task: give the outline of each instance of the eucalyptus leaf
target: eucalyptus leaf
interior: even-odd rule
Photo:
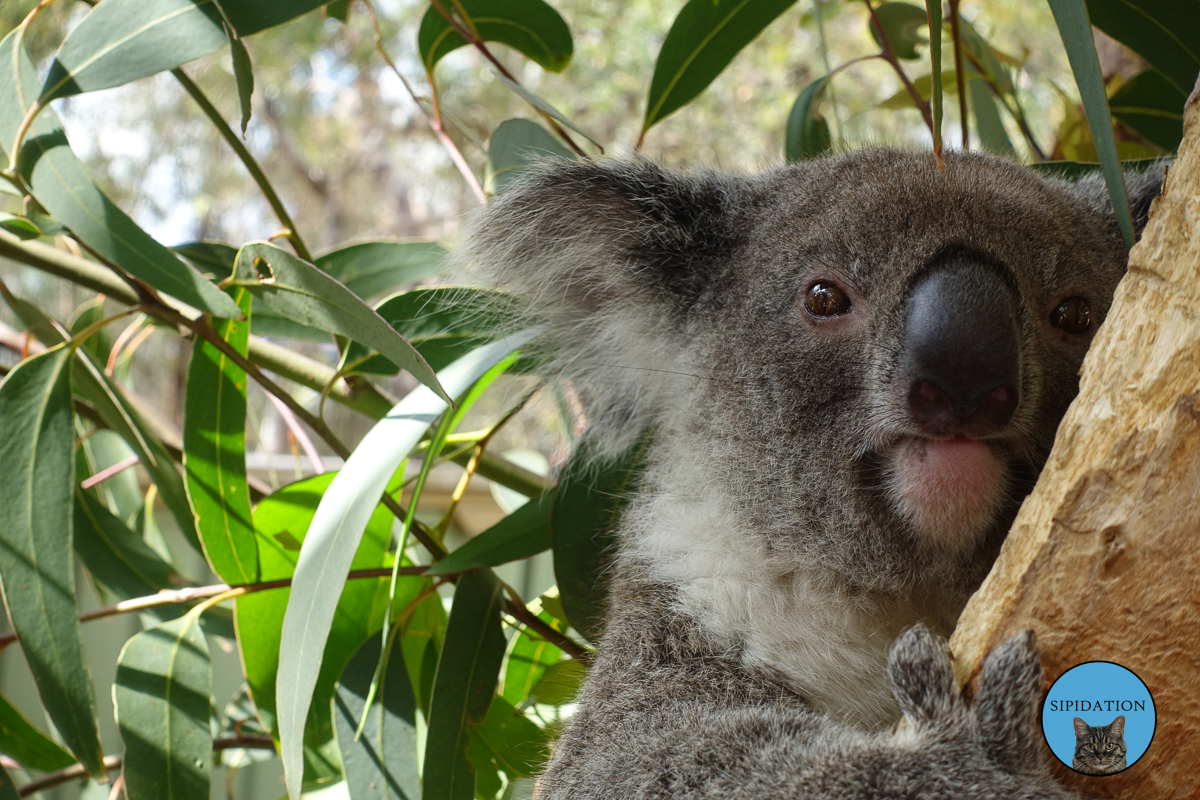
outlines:
[[[561,141],[539,124],[525,119],[515,118],[503,121],[493,133],[488,145],[488,162],[485,180],[485,189],[489,195],[499,194],[525,169],[539,160],[550,158],[576,158],[575,154],[563,145]]]
[[[654,125],[698,96],[758,34],[792,5],[796,0],[689,0],[675,19],[658,54],[647,100],[647,109],[643,124],[643,133]]]
[[[486,774],[497,775],[503,771],[510,784],[518,778],[535,776],[541,771],[549,754],[549,736],[547,732],[518,711],[502,697],[494,697],[483,721],[472,733],[468,754],[477,774],[481,777]],[[497,797],[499,786],[487,792],[481,784],[477,789],[477,795]]]
[[[493,697],[506,643],[501,624],[500,612],[503,590],[495,575],[488,571],[463,573],[457,585],[432,693],[424,759],[422,800],[472,800],[475,795],[475,771],[467,755],[473,728],[484,721]]]
[[[620,514],[640,479],[652,433],[648,430],[623,454],[597,469],[591,463],[592,458],[586,441],[575,450],[560,477],[550,519],[555,573],[563,607],[573,627],[590,641],[595,641],[601,629],[607,594],[603,579],[615,554],[617,525]]]
[[[399,403],[365,435],[323,496],[298,556],[292,591],[285,616],[279,650],[291,656],[280,662],[276,692],[279,718],[280,749],[290,796],[297,797],[301,786],[301,736],[310,705],[322,655],[333,618],[333,599],[339,595],[368,518],[394,472],[447,405],[426,387],[418,387]],[[458,395],[537,333],[531,329],[493,343],[455,362],[440,375],[447,392]]]
[[[548,115],[556,121],[584,137],[603,153],[604,149],[597,141],[580,128],[560,111],[547,101],[539,96],[499,73],[493,72],[497,79],[532,106]]]
[[[212,734],[210,728],[211,662],[207,641],[194,616],[189,614],[137,634],[126,643],[119,656],[113,695],[116,718],[124,744],[123,773],[127,800],[209,800],[212,759]]]
[[[225,28],[231,51],[231,63],[238,93],[241,116],[241,134],[245,137],[252,112],[252,98],[254,86],[253,65],[248,51],[242,39],[226,23]]]
[[[74,502],[74,547],[81,560],[94,579],[107,590],[121,599],[152,595],[161,590],[178,588],[185,583],[174,568],[145,543],[143,539],[88,492],[76,486]],[[170,614],[168,618],[174,618],[179,614]],[[170,605],[165,610],[175,610]]]
[[[553,490],[529,501],[431,567],[426,574],[435,575],[446,574],[484,567],[496,566],[523,558],[528,558],[550,548],[550,513],[556,492]]]
[[[434,372],[415,349],[398,334],[372,309],[343,285],[319,268],[267,243],[251,243],[242,247],[237,257],[233,285],[243,286],[277,312],[297,322],[342,335],[371,347],[403,368],[445,400],[449,401]]]
[[[537,703],[560,706],[571,702],[575,699],[582,684],[587,675],[587,668],[579,661],[572,659],[565,659],[550,665],[541,675],[530,691]]]
[[[496,42],[509,46],[549,71],[562,72],[573,56],[573,44],[569,27],[558,12],[542,0],[460,0],[445,7],[467,17],[461,21],[483,42]],[[420,25],[417,42],[422,63],[430,76],[439,61],[449,53],[468,44],[451,26],[438,10],[431,6],[426,10]]]
[[[49,772],[65,768],[77,762],[74,757],[33,726],[7,699],[0,695],[0,752],[18,762],[23,768]]]
[[[455,360],[488,343],[504,332],[513,330],[521,307],[511,295],[493,290],[453,287],[420,288],[393,295],[376,307],[376,312],[411,344],[435,370],[443,369]],[[371,356],[371,351],[359,342],[352,342],[346,351],[345,362],[351,372],[394,376],[400,368],[380,355]]]
[[[995,100],[988,82],[982,78],[974,77],[969,79],[967,85],[977,134],[983,149],[989,152],[1011,158],[1015,157],[1015,150],[1004,126]]]
[[[183,439],[187,491],[205,553],[214,572],[230,585],[253,583],[258,577],[257,551],[252,526],[245,457],[246,401],[247,374],[212,343],[197,337],[187,373]],[[217,324],[217,332],[225,343],[243,356],[247,353],[250,325],[250,293],[240,288],[234,296],[245,317],[245,321],[223,320]]]
[[[1090,20],[1083,0],[1048,0],[1070,63],[1079,91],[1117,220],[1127,248],[1132,248],[1134,241],[1133,224],[1120,162],[1115,141],[1103,78],[1095,48]]]
[[[388,660],[387,672],[371,707],[361,737],[354,739],[359,720],[366,709],[366,701],[381,653],[381,635],[376,634],[361,647],[343,671],[333,702],[336,729],[350,795],[353,800],[417,800],[421,793],[417,750],[416,701],[404,660],[397,651]]]
[[[1195,0],[1160,0],[1155,2],[1120,0],[1087,0],[1086,6],[1091,23],[1109,36],[1130,48],[1161,73],[1185,96],[1191,92],[1200,73],[1200,26],[1197,21],[1200,10],[1200,3]]]
[[[341,769],[329,769],[327,750],[338,751],[330,706],[335,684],[352,655],[381,626],[388,590],[387,579],[360,579],[346,582],[341,592],[328,599],[334,610],[326,644],[311,660],[316,679],[313,690],[313,703],[307,715],[302,740],[306,776],[310,779],[338,775]],[[280,588],[246,595],[234,601],[244,673],[260,719],[277,740],[279,735],[276,707],[276,683],[280,665],[281,645],[282,627],[292,589]],[[299,552],[286,545],[285,540],[303,542],[310,534],[314,514],[337,473],[327,473],[310,477],[285,486],[261,501],[252,513],[263,582],[293,577]],[[391,538],[392,514],[375,498],[349,567],[353,569],[379,568],[388,564],[387,551]]]
[[[829,150],[831,146],[831,138],[828,122],[819,114],[819,104],[828,76],[824,76],[811,83],[802,90],[794,104],[788,118],[786,129],[785,148],[785,156],[787,160],[793,162],[815,157]]]
[[[523,627],[518,634],[512,637],[504,663],[502,686],[500,695],[514,706],[522,706],[534,699],[534,687],[548,668],[562,660],[563,654],[561,649],[527,627]],[[564,627],[546,609],[537,613],[540,619],[556,629]]]
[[[421,242],[369,241],[342,247],[318,257],[315,264],[360,297],[369,298],[395,291],[402,286],[442,274],[446,268],[447,250],[434,242]]]
[[[149,285],[196,308],[218,316],[237,317],[239,313],[233,301],[140,228],[97,187],[71,149],[53,110],[46,110],[35,119],[25,139],[17,166],[28,182],[38,203],[86,245]],[[20,44],[20,27],[0,41],[0,145],[7,159],[18,128],[40,86],[32,62]]]
[[[875,8],[875,14],[878,19],[893,53],[900,59],[913,60],[920,58],[917,47],[928,44],[929,40],[926,36],[929,20],[926,8],[904,2],[890,2],[882,4]],[[876,43],[883,48],[883,41],[873,20],[868,25],[869,31]]]
[[[20,795],[8,771],[2,766],[0,766],[0,800],[19,800]]]
[[[1183,135],[1183,107],[1188,97],[1180,91],[1158,71],[1151,69],[1139,73],[1118,89],[1109,99],[1110,110],[1113,116],[1135,131],[1146,140],[1168,152],[1177,151]]]
[[[0,464],[4,464],[6,478],[0,482],[0,509],[4,509],[5,523],[0,526],[0,581],[10,618],[48,714],[71,751],[94,777],[104,778],[91,680],[85,661],[77,613],[72,546],[72,491],[74,435],[70,374],[73,351],[61,345],[20,362],[0,384]]]
[[[321,5],[324,0],[275,0],[270,3],[225,1],[220,8],[214,0],[106,0],[93,8],[68,35],[56,54],[44,87],[38,95],[41,101],[117,86],[180,66],[223,47],[228,41],[223,29],[222,8],[239,36],[247,36],[305,13]]]
[[[41,229],[28,218],[0,211],[0,228],[14,235],[23,240],[35,239],[42,235]]]

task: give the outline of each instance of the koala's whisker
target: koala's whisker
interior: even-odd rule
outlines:
[[[592,362],[584,366],[596,368],[605,368],[660,373],[689,377],[699,380],[706,380],[715,382],[748,385],[754,385],[755,382],[747,379],[721,378],[680,371],[624,365],[608,364]]]

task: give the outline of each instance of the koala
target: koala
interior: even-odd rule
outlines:
[[[1036,722],[1042,670],[1032,634],[1018,635],[990,653],[972,706],[958,696],[944,639],[993,562],[1013,518],[1048,456],[1059,421],[1077,392],[1081,361],[1126,268],[1127,254],[1101,178],[1070,184],[984,154],[946,153],[943,173],[930,155],[877,148],[782,167],[756,177],[674,172],[645,159],[544,162],[490,203],[474,222],[463,252],[476,277],[530,298],[530,314],[547,326],[542,345],[582,397],[593,451],[614,457],[652,427],[646,470],[620,521],[620,549],[608,573],[610,603],[596,661],[539,786],[539,798],[735,798],[1055,798],[1071,796],[1048,777]],[[1139,229],[1161,182],[1162,169],[1127,179]]]

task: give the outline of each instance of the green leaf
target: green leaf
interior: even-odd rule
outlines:
[[[415,349],[398,334],[372,309],[340,283],[317,267],[267,243],[251,243],[242,247],[237,258],[233,285],[243,286],[277,312],[297,322],[345,336],[375,349],[448,401],[449,397],[441,387],[434,372]]]
[[[509,785],[519,777],[532,777],[539,773],[549,755],[549,737],[547,732],[522,714],[503,698],[494,697],[488,709],[485,719],[472,733],[468,753],[470,760],[480,779],[477,796],[493,798],[499,795],[501,787],[498,781],[489,790],[482,786],[485,773],[495,776],[501,771],[507,776]]]
[[[306,772],[309,778],[337,774],[336,764],[327,764],[328,749],[337,750],[330,705],[335,683],[353,654],[382,624],[382,616],[387,600],[387,579],[360,579],[346,582],[343,590],[329,599],[333,612],[326,644],[311,660],[315,676],[312,705],[306,717],[302,739]],[[276,710],[276,690],[281,651],[281,640],[284,617],[291,593],[288,587],[249,594],[234,601],[244,673],[261,721],[278,740],[279,726]],[[299,552],[284,545],[281,534],[300,542],[310,534],[314,513],[337,473],[324,473],[287,485],[260,502],[254,511],[253,519],[263,582],[293,577]],[[378,568],[386,565],[393,515],[374,498],[363,534],[352,554],[350,569]]]
[[[593,464],[587,443],[580,445],[572,455],[559,479],[558,489],[551,513],[551,539],[553,544],[554,568],[562,603],[572,626],[590,641],[596,641],[601,630],[607,591],[602,579],[607,572],[616,548],[616,530],[620,514],[640,477],[652,434],[648,430],[624,454],[597,468]]]
[[[1015,150],[1001,119],[990,85],[985,79],[975,77],[968,80],[968,88],[977,134],[983,149],[992,153],[1013,158],[1015,157]]]
[[[92,685],[83,652],[76,605],[72,545],[72,494],[74,434],[70,378],[72,350],[59,346],[20,362],[0,384],[0,464],[4,465],[5,480],[0,481],[0,509],[4,509],[5,522],[0,527],[0,580],[9,616],[38,687],[45,708],[69,748],[95,778],[104,778]]]
[[[42,235],[41,229],[27,218],[0,211],[0,229],[8,232],[23,240],[35,239]]]
[[[10,775],[4,767],[0,765],[0,800],[19,800],[20,795]]]
[[[75,758],[37,729],[15,708],[0,694],[0,752],[14,759],[24,768],[48,772],[62,769],[75,763]]]
[[[572,159],[576,157],[561,141],[539,124],[525,119],[515,118],[503,121],[493,133],[488,146],[488,162],[485,178],[485,189],[489,195],[500,194],[524,170],[540,159],[553,158],[567,158]]]
[[[1027,166],[1046,177],[1051,177],[1071,181],[1102,171],[1101,164],[1090,162],[1058,161],[1036,162]],[[1128,160],[1121,163],[1124,168],[1131,171],[1144,171],[1162,163],[1160,158],[1147,158]]]
[[[916,48],[929,42],[925,35],[929,22],[927,10],[919,6],[901,2],[889,2],[879,6],[874,10],[893,53],[900,59],[913,60],[920,58]],[[873,20],[868,22],[869,32],[876,43],[882,48],[884,43]]]
[[[832,145],[828,122],[819,114],[819,105],[828,76],[824,76],[811,83],[802,90],[792,108],[787,121],[785,141],[785,157],[789,162],[799,161],[814,157],[828,151]]]
[[[604,149],[597,141],[576,125],[560,111],[543,98],[523,87],[514,81],[497,72],[493,71],[493,75],[512,91],[533,107],[543,112],[559,123],[584,137],[603,153]]]
[[[1196,0],[1140,0],[1134,3],[1127,0],[1087,0],[1087,11],[1092,23],[1103,32],[1132,49],[1166,77],[1185,96],[1190,93],[1200,72],[1200,27],[1197,23],[1200,5]]]
[[[300,789],[300,734],[311,703],[318,668],[333,617],[332,599],[342,591],[351,556],[356,550],[366,522],[395,471],[447,405],[426,387],[418,387],[401,401],[365,435],[323,496],[297,559],[292,594],[287,607],[279,650],[291,655],[279,664],[277,699],[282,758],[290,796],[297,797]],[[493,343],[454,363],[440,375],[446,390],[457,396],[468,390],[479,379],[537,333],[532,329]]]
[[[227,42],[220,11],[213,0],[106,0],[94,8],[69,34],[56,54],[44,87],[38,96],[41,101],[117,86],[179,66],[223,47]],[[223,7],[239,36],[247,36],[300,15],[321,5],[323,0],[277,0],[269,3],[247,2],[224,2]]]
[[[445,6],[467,16],[464,27],[473,30],[480,41],[501,43],[516,50],[548,71],[561,72],[572,59],[573,44],[569,27],[555,9],[541,0],[462,0]],[[424,68],[431,75],[436,64],[450,52],[467,45],[467,41],[457,34],[437,9],[431,6],[423,16],[418,33],[418,48]]]
[[[472,729],[484,721],[493,697],[506,643],[501,625],[500,612],[503,589],[490,570],[463,573],[457,585],[433,688],[424,760],[422,797],[426,800],[473,800],[475,792],[475,771],[467,755]]]
[[[148,596],[161,590],[178,588],[185,583],[173,567],[145,543],[143,539],[88,492],[76,486],[74,508],[74,547],[81,560],[94,579],[107,590],[121,599]],[[169,619],[179,615],[170,614]]]
[[[210,342],[197,337],[187,375],[183,438],[187,490],[205,552],[212,569],[223,581],[232,585],[255,582],[258,576],[257,551],[253,532],[245,460],[246,399],[246,373]],[[226,343],[243,356],[247,353],[250,324],[250,294],[243,289],[236,290],[235,299],[246,317],[246,321],[222,320],[217,326],[217,332]]]
[[[348,787],[353,800],[418,800],[421,790],[417,756],[416,701],[404,660],[394,646],[393,657],[389,658],[387,672],[373,703],[361,737],[356,742],[354,737],[381,653],[381,636],[377,634],[359,649],[342,674],[333,702],[335,723]]]
[[[224,25],[231,50],[231,63],[237,87],[241,116],[241,134],[245,136],[252,112],[251,102],[253,93],[254,85],[253,67],[249,53],[243,41],[229,26]]]
[[[27,179],[37,201],[86,245],[146,283],[196,308],[218,316],[237,317],[237,307],[226,295],[181,261],[139,227],[97,187],[71,149],[53,111],[46,111],[36,118],[22,146],[18,169]],[[32,62],[20,45],[20,27],[0,42],[0,146],[8,158],[18,127],[39,87]]]
[[[793,4],[796,0],[689,0],[673,22],[657,58],[648,97],[642,133],[699,95],[758,34]]]
[[[104,319],[106,315],[104,297],[100,295],[86,302],[76,309],[67,326],[72,337],[82,334],[88,327]],[[112,341],[107,331],[103,328],[92,332],[81,347],[96,362],[107,364],[111,353]]]
[[[512,637],[504,664],[501,696],[514,706],[523,706],[534,694],[534,687],[548,668],[562,660],[563,651],[526,626],[521,628],[519,633]],[[537,616],[557,630],[563,628],[549,612],[542,610]]]
[[[401,286],[441,274],[446,270],[446,249],[433,242],[408,242],[374,241],[356,244],[334,250],[317,258],[315,264],[360,297],[369,298],[395,291]]]
[[[207,641],[194,616],[189,614],[137,634],[126,643],[119,656],[113,693],[115,714],[125,748],[122,771],[128,800],[209,800],[212,759],[212,734],[210,728],[211,663]]]
[[[384,320],[410,343],[435,370],[443,369],[455,360],[492,341],[503,332],[514,330],[520,307],[509,294],[491,290],[451,287],[438,287],[410,291],[394,295],[383,301],[375,310]],[[352,342],[346,352],[345,362],[354,373],[394,375],[400,368],[381,355],[370,356],[371,350],[357,342]]]
[[[1091,25],[1083,0],[1048,0],[1067,54],[1079,91],[1118,223],[1127,248],[1132,248],[1134,241],[1133,225],[1123,175],[1114,137],[1104,83],[1093,40]]]
[[[587,668],[579,661],[572,659],[566,659],[557,662],[549,666],[533,686],[530,693],[541,704],[561,706],[574,700],[587,674]]]
[[[479,534],[430,568],[426,574],[435,575],[446,574],[484,567],[490,567],[533,556],[548,549],[550,545],[550,513],[556,492],[552,490],[529,501],[494,525]]]
[[[942,124],[944,113],[944,103],[942,81],[942,64],[941,35],[942,31],[941,0],[925,0],[928,17],[928,26],[931,32],[929,52],[930,56],[932,85],[931,90],[931,107],[933,122],[933,143],[934,151],[940,165],[943,151]]]
[[[1109,98],[1110,109],[1113,116],[1135,131],[1146,140],[1168,152],[1173,152],[1178,149],[1183,133],[1183,107],[1188,97],[1180,91],[1158,71],[1151,69],[1142,72],[1131,79]]]

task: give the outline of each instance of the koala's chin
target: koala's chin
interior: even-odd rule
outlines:
[[[983,534],[994,525],[1005,498],[1009,495],[1010,471],[1006,460],[985,441],[963,437],[936,439],[907,437],[892,445],[882,454],[886,472],[885,485],[894,510],[911,528],[916,536],[927,545],[953,554],[967,552],[974,548]]]

